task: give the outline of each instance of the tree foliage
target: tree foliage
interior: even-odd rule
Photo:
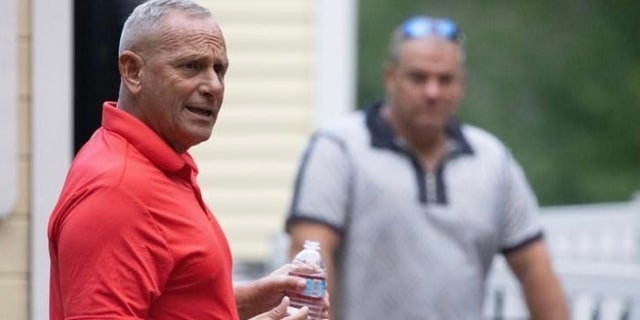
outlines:
[[[487,129],[502,139],[522,165],[542,205],[628,200],[632,193],[640,188],[640,21],[637,17],[640,7],[637,1],[572,0],[561,2],[547,0],[531,1],[462,1],[362,0],[359,7],[358,72],[358,102],[360,106],[382,97],[381,72],[390,33],[404,19],[415,14],[450,17],[459,24],[465,36],[464,44],[467,55],[468,90],[459,114],[463,120]]]

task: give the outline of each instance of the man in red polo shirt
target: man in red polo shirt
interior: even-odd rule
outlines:
[[[52,214],[48,230],[51,265],[50,301],[50,319],[156,319],[160,320],[249,319],[306,319],[307,308],[286,317],[288,299],[284,297],[284,291],[304,289],[304,280],[286,275],[287,267],[255,282],[234,288],[232,282],[232,257],[226,238],[217,221],[203,201],[196,179],[198,170],[187,149],[209,138],[221,106],[224,92],[224,77],[228,64],[223,34],[209,11],[190,0],[148,1],[137,7],[125,23],[120,40],[118,68],[122,77],[118,102],[106,102],[103,107],[102,124],[74,159],[57,205]]]

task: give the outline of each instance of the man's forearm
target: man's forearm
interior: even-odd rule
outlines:
[[[539,278],[533,277],[529,280],[525,280],[522,284],[526,299],[526,302],[530,312],[532,320],[565,320],[569,319],[569,312],[565,297],[558,278],[552,272]]]
[[[234,292],[238,314],[240,319],[243,320],[248,319],[256,315],[255,310],[252,310],[252,305],[250,296],[251,292],[250,285],[251,287],[252,283],[244,283],[242,284],[236,284],[234,287]]]
[[[569,311],[565,296],[559,280],[553,270],[549,254],[543,241],[537,241],[515,252],[510,253],[506,258],[512,270],[520,282],[523,289],[529,311],[531,315],[531,319],[548,320],[564,320],[569,319]]]

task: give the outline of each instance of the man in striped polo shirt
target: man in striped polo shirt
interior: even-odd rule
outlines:
[[[329,289],[336,320],[415,319],[481,319],[486,276],[494,254],[502,253],[521,283],[533,319],[568,319],[568,310],[559,281],[552,271],[549,254],[544,244],[536,200],[521,168],[506,147],[495,137],[482,129],[456,121],[455,114],[465,91],[464,54],[458,28],[451,20],[419,16],[407,20],[394,31],[390,44],[389,56],[384,71],[386,100],[319,129],[312,137],[301,160],[286,228],[292,238],[291,254],[298,251],[306,238],[320,241],[329,272]]]

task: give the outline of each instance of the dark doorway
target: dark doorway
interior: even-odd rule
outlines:
[[[119,81],[117,62],[117,53],[120,33],[125,20],[134,7],[143,1],[129,0],[74,0],[74,7],[74,131],[74,155],[100,125],[101,117],[102,103],[107,100],[116,100],[118,95]]]

